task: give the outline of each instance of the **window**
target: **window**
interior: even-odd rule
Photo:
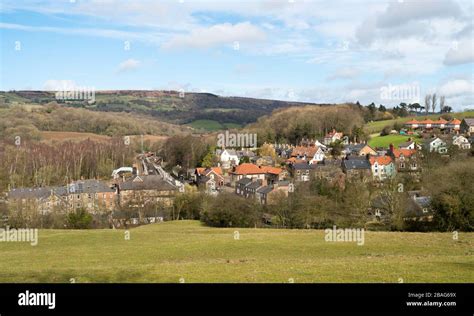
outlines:
[[[78,194],[76,197],[77,201],[78,200],[80,199],[80,195]]]
[[[400,168],[405,168],[405,163],[401,162],[400,164]]]

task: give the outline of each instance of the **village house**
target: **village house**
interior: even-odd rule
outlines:
[[[236,182],[243,178],[250,178],[254,180],[262,180],[266,184],[271,184],[279,180],[283,180],[286,174],[281,168],[266,166],[258,166],[254,164],[248,163],[244,163],[240,165],[235,167],[230,173],[231,177],[231,185],[235,186]]]
[[[10,190],[7,194],[7,202],[10,208],[17,210],[37,212],[42,215],[54,212],[65,212],[68,210],[67,199],[67,191],[66,187],[41,187],[39,188],[17,188]]]
[[[367,181],[371,176],[371,165],[366,157],[348,157],[342,161],[342,170],[346,175],[346,179],[355,180]]]
[[[456,146],[460,149],[470,149],[471,147],[471,145],[468,139],[465,137],[461,135],[457,136],[453,136],[452,145]]]
[[[393,161],[390,156],[373,156],[369,158],[369,162],[371,166],[371,170],[373,178],[380,181],[394,177],[396,172],[395,166]]]
[[[215,190],[225,185],[224,184],[225,180],[223,176],[223,172],[221,167],[214,167],[210,168],[195,168],[195,182],[198,187],[202,187],[207,190]]]
[[[303,146],[298,146],[294,148],[293,149],[291,153],[291,157],[296,159],[297,160],[301,160],[306,161],[310,164],[316,163],[324,160],[325,158],[325,154],[323,150],[319,147],[315,146],[311,146],[307,147]]]
[[[243,178],[236,182],[235,193],[240,196],[247,198],[252,198],[256,199],[259,203],[264,204],[271,204],[274,196],[280,192],[286,196],[288,196],[289,189],[289,185],[290,185],[288,181],[278,181],[271,184],[265,184],[265,181],[259,179],[255,180],[250,178]]]
[[[310,164],[306,162],[302,161],[304,162],[299,162],[291,163],[289,166],[291,176],[295,181],[300,182],[310,181],[312,174],[314,177],[314,172],[316,169],[316,164]]]
[[[235,183],[235,192],[238,196],[239,195],[247,197],[246,194],[246,189],[245,191],[246,186],[252,183],[253,182],[252,178],[243,177]],[[258,179],[255,182],[259,181],[261,186],[262,180]]]
[[[158,175],[138,175],[123,182],[116,183],[117,192],[119,205],[123,205],[127,204],[133,207],[143,207],[149,203],[161,203],[165,206],[170,206],[172,203],[179,188],[164,179]]]
[[[430,152],[434,152],[438,153],[443,154],[447,152],[447,143],[438,137],[434,137],[436,138],[431,138],[424,141],[423,147],[426,151]]]
[[[409,191],[408,193],[409,197],[404,217],[403,219],[406,221],[413,221],[432,222],[434,213],[431,204],[431,197],[427,196],[423,196],[420,191]]]
[[[368,145],[363,143],[359,143],[361,144],[351,144],[345,145],[342,151],[344,155],[351,155],[360,156],[375,155],[377,154],[375,150]]]
[[[398,172],[407,172],[412,173],[420,171],[419,166],[419,157],[417,149],[398,149],[394,148],[393,144],[390,144],[390,149],[389,147],[388,155],[394,160],[397,173]]]
[[[341,140],[343,136],[343,133],[341,132],[337,132],[334,128],[332,131],[326,134],[323,141],[324,145],[329,145],[334,142],[337,141]]]
[[[278,195],[283,195],[286,197],[288,197],[290,185],[289,181],[278,181],[272,185],[262,186],[256,190],[256,197],[261,204],[265,205],[269,205],[274,204],[275,200]]]
[[[406,198],[406,202],[404,204],[404,210],[403,221],[416,221],[431,222],[433,219],[433,211],[430,205],[431,198],[427,196],[422,196],[420,191],[409,191]],[[393,214],[392,213],[392,202],[388,195],[379,195],[371,200],[368,211],[368,215],[372,217],[372,220],[383,223],[389,223]]]
[[[400,149],[417,150],[421,150],[422,148],[422,147],[410,138],[408,138],[407,142],[400,143],[398,146]]]
[[[461,132],[466,134],[469,136],[474,135],[474,118],[464,118],[461,123]]]
[[[231,149],[217,149],[216,154],[219,158],[220,163],[221,163],[223,168],[226,169],[239,165],[240,160],[238,156],[236,151]]]

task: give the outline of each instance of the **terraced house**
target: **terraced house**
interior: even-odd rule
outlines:
[[[461,127],[461,121],[455,118],[450,121],[448,121],[442,118],[437,119],[436,121],[429,119],[419,121],[415,119],[413,119],[405,123],[405,127],[412,129],[430,130],[436,128],[443,130],[447,129],[452,132],[459,132]]]
[[[107,183],[97,180],[82,180],[72,182],[66,186],[45,187],[33,188],[24,188],[12,189],[7,196],[8,203],[17,209],[31,210],[39,212],[41,214],[45,214],[53,212],[67,212],[82,208],[92,213],[98,213],[111,210],[115,207],[115,190],[110,187]]]

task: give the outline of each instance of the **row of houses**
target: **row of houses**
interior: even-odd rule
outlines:
[[[113,182],[108,182],[97,180],[82,180],[74,181],[63,186],[57,186],[30,188],[14,188],[7,193],[7,200],[10,205],[19,209],[32,209],[44,215],[53,212],[67,212],[74,211],[78,209],[84,209],[93,214],[115,210],[128,203],[136,207],[143,207],[146,203],[159,202],[169,206],[171,204],[175,194],[179,189],[158,175],[134,175],[127,179],[119,179]]]
[[[419,120],[413,119],[405,123],[405,127],[415,130],[419,129],[424,130],[431,130],[437,128],[437,129],[446,130],[450,132],[459,133],[466,133],[471,136],[474,132],[474,118],[466,118],[461,121],[461,120],[454,118],[449,121],[442,118],[437,119],[439,120],[424,119],[426,120]]]

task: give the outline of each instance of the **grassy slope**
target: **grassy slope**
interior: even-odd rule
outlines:
[[[296,282],[398,282],[400,277],[406,282],[474,282],[474,233],[460,233],[458,241],[453,240],[450,233],[412,233],[366,232],[364,247],[352,243],[332,243],[324,241],[324,230],[230,229],[207,228],[194,221],[182,221],[149,225],[130,230],[131,240],[125,241],[123,230],[95,230],[83,231],[61,230],[41,230],[39,243],[35,248],[25,243],[0,243],[0,252],[5,260],[0,260],[0,282],[68,282],[72,278],[79,282],[178,282],[181,277],[187,282],[287,282],[291,277]],[[234,230],[240,231],[240,240],[234,240]]]
[[[242,125],[233,123],[221,123],[217,121],[213,120],[195,120],[189,124],[192,128],[200,130],[211,131],[215,131],[227,129],[237,129],[242,127]]]
[[[376,147],[381,147],[388,148],[390,144],[393,144],[396,148],[401,143],[408,141],[409,138],[413,139],[417,142],[423,141],[419,138],[414,138],[414,136],[396,135],[387,135],[385,136],[377,136],[370,139],[368,143],[371,147],[375,148]]]

